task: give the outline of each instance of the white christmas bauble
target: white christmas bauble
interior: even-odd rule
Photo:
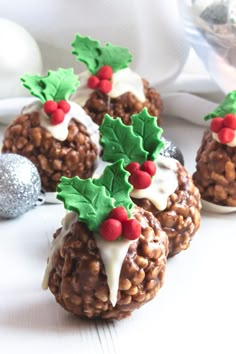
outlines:
[[[20,79],[26,72],[32,74],[42,74],[42,60],[39,48],[33,37],[21,26],[7,19],[0,18],[0,99],[5,98],[23,96],[29,95],[28,91],[22,86]]]

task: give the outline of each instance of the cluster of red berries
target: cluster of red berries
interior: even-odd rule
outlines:
[[[108,218],[101,224],[99,229],[100,233],[105,240],[110,241],[114,241],[122,235],[125,239],[132,240],[136,239],[140,236],[141,232],[141,227],[139,223],[136,219],[128,219],[128,215],[127,211],[124,207],[120,206],[111,210]]]
[[[152,161],[148,160],[141,164],[141,165],[137,162],[132,162],[126,166],[126,170],[131,174],[129,178],[129,182],[132,184],[135,189],[143,189],[147,188],[151,185],[152,179],[151,177],[155,175],[156,173],[156,164]]]
[[[234,138],[235,137],[236,123],[236,114],[229,113],[231,114],[225,114],[224,118],[220,117],[217,117],[211,120],[210,127],[211,131],[217,134],[219,140],[222,144],[226,144],[231,142]]]
[[[64,119],[66,113],[68,113],[70,109],[70,105],[66,100],[62,100],[58,102],[51,100],[49,100],[45,102],[43,106],[45,113],[50,116],[50,121],[52,125],[56,125],[62,123]]]
[[[113,71],[111,67],[107,65],[103,65],[98,71],[96,75],[93,75],[89,77],[87,84],[89,88],[94,89],[98,89],[102,92],[106,94],[110,92],[112,88],[111,78],[112,78]]]

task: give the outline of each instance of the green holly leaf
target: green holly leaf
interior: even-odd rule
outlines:
[[[33,76],[26,74],[21,78],[24,86],[30,90],[31,94],[39,98],[43,103],[48,100],[53,100],[57,102],[61,100],[68,100],[71,95],[75,91],[79,84],[78,76],[74,74],[73,69],[64,69],[60,68],[56,71],[48,71],[47,76],[41,77],[37,75]]]
[[[214,111],[205,116],[204,119],[206,121],[212,119],[216,117],[223,117],[227,114],[229,113],[233,113],[236,114],[236,90],[230,92],[224,99],[217,107]]]
[[[132,115],[131,118],[134,132],[143,139],[143,146],[146,151],[148,151],[148,160],[155,160],[163,147],[165,143],[161,140],[161,136],[163,132],[162,128],[158,127],[156,118],[150,115],[145,107],[140,113]]]
[[[108,194],[115,199],[115,207],[121,206],[121,205],[125,207],[128,212],[132,209],[133,203],[130,197],[130,193],[133,189],[132,185],[128,182],[129,172],[124,169],[123,165],[124,161],[120,160],[115,163],[106,167],[101,177],[93,180],[93,183],[99,186],[104,186],[106,189]]]
[[[20,79],[22,82],[24,87],[30,90],[30,92],[33,96],[38,97],[43,103],[45,100],[45,98],[43,92],[43,86],[41,83],[41,76],[37,75],[35,75],[33,76],[27,73],[22,77]]]
[[[108,42],[105,46],[100,49],[100,54],[97,59],[98,59],[98,71],[101,66],[108,65],[112,67],[114,73],[115,72],[116,72],[129,66],[127,65],[132,61],[132,57],[127,48],[120,47],[118,46],[114,46],[109,43]]]
[[[130,162],[135,161],[141,163],[147,160],[148,152],[144,150],[142,138],[134,133],[132,126],[124,125],[120,118],[115,119],[111,118],[107,113],[104,117],[102,124],[99,128],[102,135],[100,141],[103,148],[103,154],[102,158],[104,161],[115,162],[120,159],[124,159],[124,166],[128,165]]]
[[[91,73],[96,74],[96,73],[98,69],[98,64],[97,57],[99,56],[100,52],[101,45],[99,41],[93,40],[89,37],[85,37],[81,36],[77,33],[74,40],[72,43],[73,48],[72,54],[74,54],[77,56],[77,60],[82,62],[86,64],[88,69]]]
[[[72,43],[73,48],[72,54],[75,54],[77,56],[77,60],[85,63],[88,69],[92,74],[96,74],[101,67],[105,65],[109,65],[113,70],[115,72],[122,69],[127,67],[132,60],[132,56],[129,52],[127,48],[111,45],[113,44],[108,43],[103,47],[100,42],[92,39],[89,37],[84,37],[76,34],[74,41]]]
[[[92,180],[90,179],[83,180],[76,176],[77,177],[70,178],[62,177],[60,183],[57,188],[57,198],[63,202],[66,209],[76,212],[80,221],[87,223],[89,229],[94,231],[98,231],[100,224],[106,219],[109,212],[113,209],[115,205],[115,201],[112,197],[108,195],[105,187],[101,185],[99,186],[94,184]]]

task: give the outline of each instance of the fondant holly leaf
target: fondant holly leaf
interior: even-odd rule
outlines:
[[[133,203],[130,197],[130,193],[133,189],[132,185],[128,182],[129,172],[124,169],[123,164],[123,160],[120,160],[115,163],[106,167],[101,177],[92,181],[99,186],[103,185],[106,189],[108,194],[115,199],[115,207],[120,206],[124,206],[128,212],[132,209]]]
[[[112,67],[114,73],[115,72],[116,72],[129,66],[127,65],[132,61],[132,57],[127,48],[119,47],[120,46],[115,46],[109,43],[108,42],[105,46],[100,49],[101,53],[98,58],[98,60],[99,64],[98,69],[104,65],[108,65]]]
[[[63,202],[66,209],[78,213],[78,217],[80,221],[87,223],[90,230],[97,231],[100,225],[106,218],[109,212],[113,209],[115,205],[115,199],[108,195],[105,187],[101,185],[99,186],[93,183],[92,179],[83,180],[76,176],[72,178],[62,177],[60,183],[57,188],[57,198]]]
[[[53,100],[57,102],[61,100],[68,100],[71,94],[75,91],[79,84],[78,76],[74,74],[73,69],[64,69],[60,68],[56,71],[48,71],[47,76],[42,77],[38,75],[32,76],[26,73],[21,79],[23,85],[30,90],[31,94],[39,98],[43,103],[48,100]]]
[[[143,146],[146,151],[148,151],[148,160],[155,160],[157,157],[160,151],[163,147],[165,143],[161,140],[161,136],[163,132],[162,128],[158,127],[156,117],[151,116],[148,112],[146,106],[140,113],[132,115],[131,118],[134,132],[143,139]]]
[[[30,92],[33,96],[38,97],[43,103],[45,100],[45,98],[43,92],[43,86],[41,83],[41,76],[37,75],[33,75],[33,76],[27,73],[22,77],[19,79],[23,82],[23,86],[30,90]]]
[[[83,37],[78,34],[77,33],[74,40],[72,43],[73,48],[72,54],[74,54],[77,56],[77,60],[82,62],[87,65],[88,70],[93,73],[95,74],[97,72],[98,68],[98,62],[96,58],[98,57],[99,53],[100,44],[98,41],[94,40],[89,37]]]
[[[101,67],[105,65],[109,65],[113,70],[115,72],[124,68],[128,67],[128,65],[132,60],[132,56],[129,52],[127,48],[111,45],[113,44],[108,43],[103,47],[99,41],[94,40],[89,37],[84,37],[78,34],[77,33],[74,40],[72,43],[73,48],[72,54],[75,54],[77,56],[77,60],[82,62],[86,64],[88,69],[92,74],[96,74]]]
[[[99,129],[102,135],[100,141],[103,148],[103,154],[102,159],[105,161],[114,162],[121,159],[124,159],[124,166],[128,165],[130,162],[135,161],[141,163],[147,160],[148,152],[144,150],[143,146],[143,142],[140,136],[136,135],[133,130],[133,127],[131,126],[124,125],[120,118],[115,119],[111,118],[107,113],[104,117],[102,124]]]
[[[235,90],[226,95],[226,96],[222,102],[217,106],[215,110],[204,117],[205,122],[206,121],[212,119],[216,117],[224,117],[226,114],[231,113],[236,113],[236,90]]]

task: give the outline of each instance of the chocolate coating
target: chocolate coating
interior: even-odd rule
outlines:
[[[236,206],[236,148],[221,144],[212,138],[212,131],[206,130],[202,139],[201,146],[197,152],[196,161],[196,171],[193,175],[193,179],[201,194],[201,197],[206,200],[213,203],[226,206]]]
[[[198,190],[195,186],[191,177],[184,167],[179,162],[177,174],[178,180],[178,187],[175,192],[170,195],[167,202],[166,210],[160,211],[147,199],[138,199],[132,198],[135,203],[146,210],[152,212],[159,221],[163,229],[167,233],[169,240],[169,252],[168,257],[174,256],[181,251],[186,249],[190,246],[190,242],[200,225],[200,212],[201,208],[200,195]]]
[[[147,107],[149,114],[153,116],[159,117],[163,107],[162,101],[159,93],[153,88],[149,87],[149,83],[143,79],[144,86],[144,90],[146,101],[144,102],[139,101],[131,92],[124,93],[124,94],[116,98],[111,98],[99,90],[95,90],[90,96],[83,107],[87,113],[93,120],[93,121],[99,125],[101,125],[103,118],[105,113],[108,113],[111,117],[115,118],[120,117],[124,124],[131,124],[130,115],[138,113],[145,107]],[[160,126],[160,119],[158,118],[158,123]]]
[[[92,141],[86,127],[81,123],[74,119],[71,120],[68,127],[68,138],[64,141],[60,141],[54,138],[48,130],[40,126],[39,112],[33,112],[33,113],[22,115],[16,118],[12,124],[6,129],[3,140],[2,152],[15,153],[27,157],[37,168],[40,176],[43,189],[48,192],[54,192],[61,176],[72,177],[76,175],[82,178],[86,178],[91,176],[93,172],[97,155],[97,147]]]
[[[166,264],[168,248],[168,239],[166,233],[162,230],[159,222],[152,214],[138,207],[134,207],[134,211],[133,215],[140,223],[142,227],[142,235],[130,245],[128,252],[123,262],[119,282],[119,286],[116,306],[114,308],[109,299],[109,289],[107,283],[107,279],[103,263],[92,232],[88,230],[87,225],[77,221],[73,223],[67,234],[61,247],[53,256],[53,268],[49,276],[49,287],[51,291],[55,296],[57,302],[66,310],[81,317],[91,318],[120,319],[127,317],[135,310],[153,298],[162,285]],[[55,234],[56,238],[60,232],[60,229]]]

